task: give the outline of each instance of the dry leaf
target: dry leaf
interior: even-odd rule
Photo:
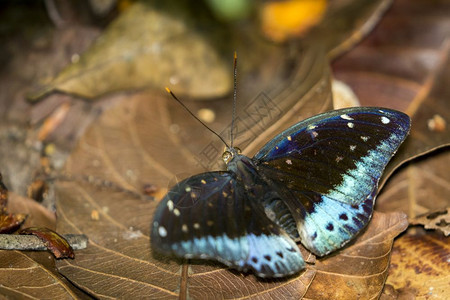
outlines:
[[[230,67],[217,53],[205,35],[201,35],[191,27],[195,25],[194,19],[188,15],[186,7],[166,5],[163,9],[161,3],[140,1],[134,3],[115,20],[109,26],[102,36],[98,38],[88,51],[81,55],[79,60],[65,68],[51,83],[30,94],[31,99],[36,100],[54,91],[60,91],[90,99],[109,93],[119,91],[152,87],[163,87],[169,85],[176,85],[180,94],[189,94],[194,97],[203,98],[218,97],[228,93],[231,87]],[[214,35],[211,23],[207,31]]]
[[[53,258],[49,253],[43,252],[36,252],[6,251],[0,251],[0,294],[8,299],[22,299],[26,298],[43,299],[90,299],[86,295],[75,288],[75,287],[56,271]]]
[[[445,120],[450,120],[450,108],[448,100],[450,89],[449,81],[450,75],[450,40],[446,40],[450,32],[445,18],[440,17],[445,12],[450,13],[450,7],[446,1],[438,1],[433,5],[419,0],[413,1],[398,0],[394,2],[393,7],[382,20],[377,28],[357,47],[333,63],[334,73],[336,77],[351,86],[362,105],[391,107],[408,113],[412,119],[412,127],[410,135],[386,169],[385,174],[380,182],[381,188],[392,172],[406,160],[435,149],[450,144],[450,131],[447,127],[442,130],[432,131],[428,128],[428,122],[437,113]]]
[[[450,266],[449,262],[450,244],[447,237],[445,237],[440,233],[425,232],[417,229],[415,233],[409,232],[396,240],[392,252],[391,265],[387,282],[402,293],[406,293],[406,291],[419,299],[446,299],[450,298],[450,293],[448,288],[450,280]]]
[[[443,207],[447,207],[450,203],[448,196],[450,192],[450,179],[448,169],[450,162],[450,153],[449,149],[443,149],[436,152],[409,163],[404,167],[399,169],[395,177],[389,180],[383,189],[377,200],[376,209],[384,212],[395,211],[402,211],[408,214],[409,218],[412,219],[419,215],[431,212]]]

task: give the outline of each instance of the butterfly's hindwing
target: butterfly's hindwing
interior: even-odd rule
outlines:
[[[227,172],[210,172],[197,175],[184,180],[171,189],[158,207],[154,218],[151,236],[154,247],[161,252],[187,258],[200,258],[215,259],[238,270],[252,269],[260,277],[280,277],[297,272],[305,266],[297,245],[275,224],[265,216],[262,206],[255,205],[256,201],[253,194],[247,190],[244,184],[237,184],[235,173]]]
[[[278,191],[296,222],[302,243],[311,251],[318,255],[324,255],[341,247],[356,235],[368,222],[371,216],[378,183],[385,166],[405,138],[409,130],[409,117],[402,113],[388,109],[370,108],[349,108],[319,115],[296,124],[280,134],[263,147],[254,157],[259,172],[266,178],[274,190]]]

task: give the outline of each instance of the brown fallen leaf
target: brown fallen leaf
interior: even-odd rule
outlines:
[[[378,197],[376,206],[377,210],[385,212],[396,211],[402,211],[408,214],[409,219],[413,219],[417,216],[428,213],[449,205],[450,181],[448,170],[450,163],[450,149],[442,149],[435,152],[410,162],[403,167],[399,169],[396,175],[388,181]],[[391,199],[397,199],[393,202]]]
[[[179,93],[191,95],[200,98],[218,97],[228,93],[231,87],[230,68],[227,64],[213,48],[206,35],[201,35],[191,28],[197,22],[189,14],[187,8],[183,5],[173,6],[149,1],[141,2],[134,3],[115,20],[109,26],[102,36],[98,38],[88,51],[81,55],[79,60],[65,68],[51,83],[42,87],[29,95],[30,99],[36,100],[54,91],[60,91],[89,99],[113,92],[171,85],[176,85]],[[208,31],[214,37],[214,24],[209,24]],[[190,50],[185,51],[186,47]]]
[[[76,258],[73,250],[69,243],[66,240],[66,239],[54,231],[47,228],[39,227],[30,227],[22,230],[18,234],[29,235],[34,235],[38,237],[42,240],[47,248],[57,259],[66,258]]]
[[[409,114],[412,119],[412,126],[410,135],[386,169],[385,174],[380,182],[380,189],[394,170],[406,160],[450,144],[450,131],[447,127],[433,131],[428,128],[429,121],[437,114],[444,120],[450,120],[450,106],[448,105],[450,60],[449,59],[450,48],[449,31],[446,19],[443,15],[450,13],[450,7],[446,1],[436,1],[433,6],[426,2],[418,0],[413,1],[397,0],[376,29],[358,46],[334,62],[333,67],[335,76],[350,86],[358,97],[362,105],[375,106],[385,106],[398,109]]]
[[[444,233],[444,235],[448,237],[450,234],[450,207],[445,208],[429,212],[423,215],[418,216],[410,221],[410,224],[415,225],[423,225],[425,229],[432,229],[440,231]]]
[[[418,299],[446,299],[450,298],[450,293],[448,288],[450,280],[450,266],[449,262],[450,256],[450,245],[448,238],[437,232],[431,232],[418,229],[414,230],[410,229],[407,233],[398,238],[395,243],[392,252],[391,265],[387,282],[402,293],[408,292]]]
[[[65,278],[56,271],[54,260],[52,256],[46,252],[40,252],[4,251],[0,251],[0,294],[7,299],[22,299],[26,298],[43,299],[92,299],[86,294],[75,287]]]

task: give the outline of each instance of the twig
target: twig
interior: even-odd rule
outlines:
[[[38,237],[31,235],[0,234],[0,250],[31,250],[40,251],[47,250],[47,248],[44,244]],[[86,235],[82,234],[66,234],[61,236],[63,236],[74,250],[84,249],[87,247],[88,239]]]

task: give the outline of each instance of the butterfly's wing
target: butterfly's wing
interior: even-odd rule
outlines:
[[[296,124],[277,136],[262,148],[253,159],[259,171],[282,197],[282,208],[288,208],[290,214],[285,212],[285,219],[292,219],[285,224],[296,223],[301,242],[313,253],[322,256],[341,247],[355,236],[368,222],[372,214],[379,179],[386,165],[408,134],[410,126],[410,120],[408,116],[398,111],[381,108],[349,108],[318,115]],[[268,207],[280,215],[280,210],[272,207]],[[267,209],[269,203],[262,203]],[[293,228],[285,228],[288,233]]]
[[[151,230],[151,236],[152,246],[160,252],[186,258],[215,259],[235,269],[242,270],[252,269],[259,277],[280,277],[295,273],[304,268],[304,262],[296,244],[285,232],[268,219],[261,205],[256,203],[247,197],[245,187],[237,183],[233,172],[209,172],[190,177],[173,187],[163,199],[156,210]]]

